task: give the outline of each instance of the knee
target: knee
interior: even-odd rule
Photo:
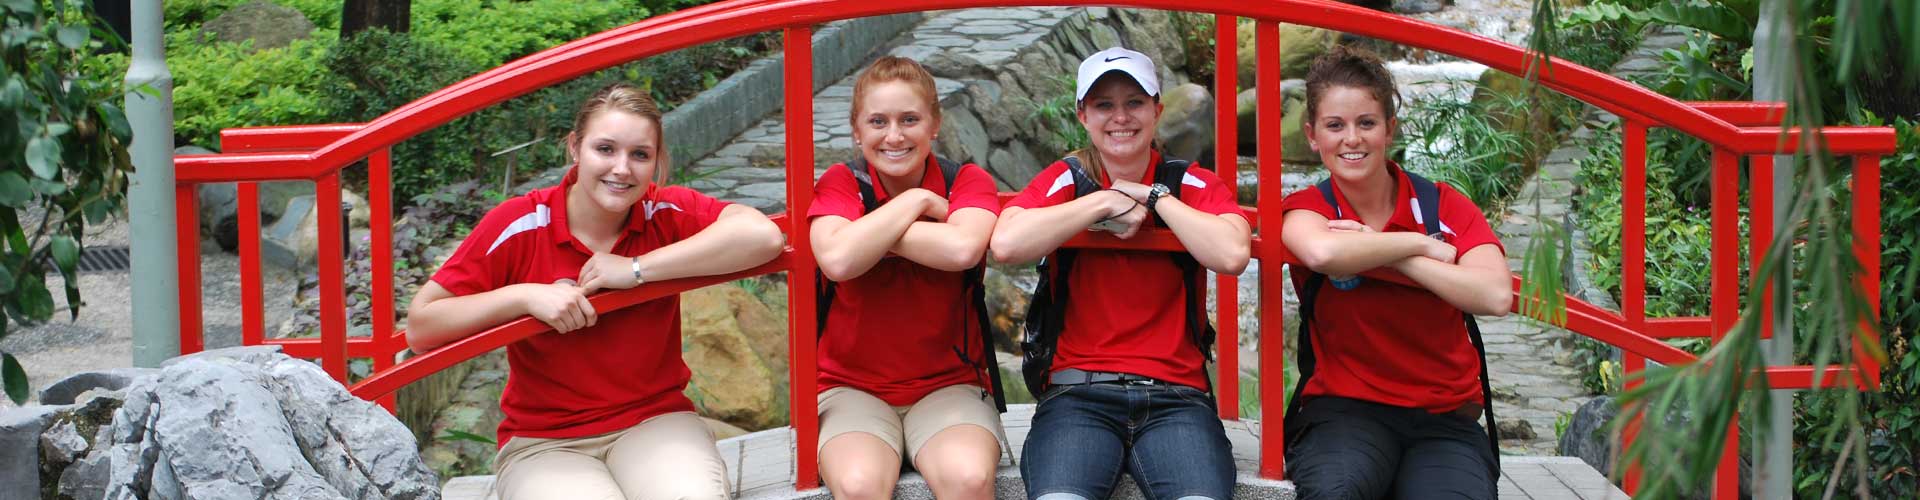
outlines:
[[[879,499],[888,499],[892,497],[894,486],[898,479],[897,472],[881,470],[877,468],[860,468],[852,470],[837,470],[828,481],[833,497],[854,500]]]
[[[939,498],[993,498],[996,470],[991,464],[960,464],[950,463],[940,468],[937,472],[923,471],[931,488]]]

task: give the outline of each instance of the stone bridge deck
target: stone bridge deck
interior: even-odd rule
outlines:
[[[729,466],[735,497],[745,500],[816,500],[832,498],[824,488],[794,492],[789,483],[793,468],[793,441],[790,429],[782,427],[719,441],[718,448]],[[1501,499],[1567,499],[1572,500],[1627,499],[1626,495],[1585,463],[1573,457],[1507,456],[1502,458],[1503,473],[1499,489]],[[1291,500],[1296,498],[1292,482],[1267,480],[1256,477],[1261,426],[1259,421],[1230,420],[1223,422],[1232,443],[1239,481],[1234,498],[1246,500]],[[1012,405],[1002,419],[1014,450],[1002,458],[996,488],[999,499],[1025,499],[1024,487],[1013,461],[1025,442],[1034,408],[1031,404]],[[451,479],[443,489],[445,500],[496,500],[491,491],[494,476],[470,476]],[[894,498],[916,500],[934,498],[918,474],[906,473],[899,482]],[[1131,480],[1122,479],[1113,499],[1142,499]]]

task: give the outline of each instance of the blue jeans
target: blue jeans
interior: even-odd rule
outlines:
[[[1110,496],[1122,471],[1129,473],[1147,500],[1205,499],[1230,500],[1235,483],[1231,447],[1211,398],[1199,389],[1175,385],[1095,384],[1055,386],[1043,393],[1033,419],[1020,465],[1029,500],[1103,500]]]
[[[1319,396],[1306,401],[1296,414],[1285,419],[1286,461],[1288,476],[1295,482],[1301,500],[1446,499],[1497,499],[1495,465],[1498,459],[1490,447],[1484,430],[1474,419],[1448,414],[1434,414],[1418,408],[1406,408],[1341,397]]]

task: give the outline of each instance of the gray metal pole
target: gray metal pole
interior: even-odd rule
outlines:
[[[1754,479],[1756,499],[1792,499],[1793,390],[1771,390],[1767,402],[1772,416],[1754,449],[1760,453]],[[1786,9],[1786,0],[1763,0],[1760,20],[1756,28],[1753,80],[1756,101],[1781,101],[1787,97],[1787,83],[1793,78],[1791,60],[1792,24]],[[1763,342],[1767,362],[1771,365],[1794,364],[1794,339],[1792,323],[1792,272],[1778,274],[1774,279],[1775,295],[1773,340]],[[1774,158],[1773,184],[1775,205],[1773,242],[1792,237],[1788,211],[1783,209],[1793,195],[1793,155],[1779,155]]]
[[[135,172],[132,177],[129,196],[131,242],[133,338],[132,354],[134,366],[155,367],[165,360],[179,355],[179,315],[173,155],[173,108],[171,76],[164,59],[161,0],[134,0],[131,5],[133,57],[125,80],[130,89],[127,95],[127,114],[134,133],[131,151]],[[139,88],[143,86],[151,88],[152,96]]]

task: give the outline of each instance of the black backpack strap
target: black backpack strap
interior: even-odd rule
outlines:
[[[1480,369],[1480,379],[1483,395],[1482,402],[1489,445],[1496,457],[1500,454],[1498,442],[1500,438],[1494,414],[1493,401],[1484,341],[1474,316],[1463,312],[1463,320],[1479,359]],[[1437,185],[1430,180],[1416,174],[1402,170],[1403,174],[1407,176],[1414,190],[1421,218],[1427,234],[1437,238],[1445,232],[1439,214],[1440,196]],[[1496,478],[1500,468],[1497,459],[1493,465]]]
[[[1078,251],[1071,249],[1058,249],[1039,261],[1037,268],[1038,279],[1027,312],[1024,338],[1021,343],[1023,354],[1022,373],[1025,384],[1030,393],[1037,398],[1046,390],[1058,337],[1063,328],[1065,310],[1069,293],[1068,279]],[[1078,157],[1069,155],[1061,159],[1068,167],[1062,175],[1070,175],[1073,182],[1075,199],[1100,190],[1098,182],[1088,173]]]
[[[969,347],[967,328],[963,326],[961,343],[953,349],[963,362],[985,373],[983,377],[993,398],[997,410],[1002,413],[1007,411],[1004,390],[998,365],[995,339],[990,330],[991,319],[986,307],[984,279],[985,263],[983,262],[963,273],[964,286],[969,296],[969,306],[974,312],[973,319],[980,338],[978,347],[982,349],[981,357],[977,360],[967,354]],[[934,155],[942,177],[946,198],[951,200],[954,184],[965,165]]]
[[[817,325],[816,338],[824,335],[832,303],[837,294],[837,283],[828,279],[816,267],[816,321]],[[856,158],[853,162],[845,164],[855,180],[863,208],[862,214],[869,213],[878,208],[878,202],[872,179],[867,170],[867,164],[864,158]]]
[[[1170,257],[1181,270],[1186,291],[1185,315],[1187,332],[1190,340],[1202,355],[1205,362],[1211,362],[1215,360],[1211,350],[1216,334],[1211,323],[1206,316],[1206,273],[1190,253],[1176,252]],[[1163,156],[1162,162],[1156,166],[1153,182],[1170,188],[1167,196],[1179,197],[1189,168],[1195,163],[1185,160]],[[1166,228],[1166,223],[1155,215],[1155,225]],[[1212,383],[1209,379],[1208,393],[1212,393]]]

